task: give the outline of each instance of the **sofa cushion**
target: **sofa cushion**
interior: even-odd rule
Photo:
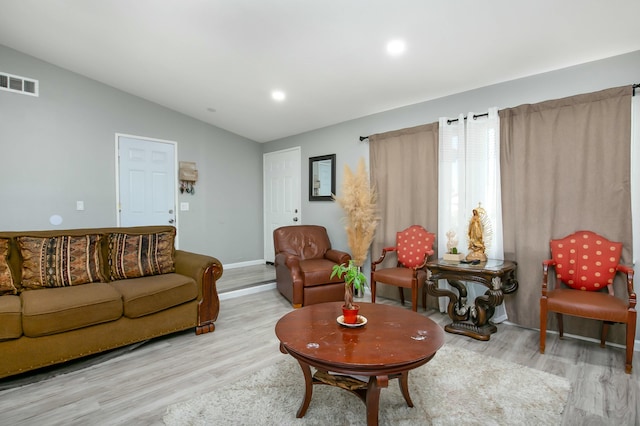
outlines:
[[[5,238],[0,238],[0,295],[9,294],[17,294],[17,290],[14,283],[10,268],[7,261],[9,252],[9,244],[10,240]]]
[[[129,318],[136,318],[155,313],[196,299],[198,295],[198,288],[195,280],[189,277],[174,273],[116,281],[109,283],[122,294],[124,305],[124,315]]]
[[[101,270],[100,242],[103,236],[99,234],[88,234],[79,236],[34,237],[26,236],[17,237],[18,244],[23,261],[22,266],[22,288],[35,289],[72,286],[89,283],[106,281]]]
[[[0,340],[19,338],[22,334],[21,307],[21,300],[19,296],[13,295],[5,295],[0,298]]]
[[[341,277],[337,275],[331,278],[332,268],[336,263],[326,259],[307,259],[299,261],[300,268],[304,278],[304,286],[307,287],[332,283],[340,283],[345,281]]]
[[[23,331],[26,336],[35,337],[54,334],[116,320],[122,316],[123,309],[121,295],[113,287],[106,283],[92,283],[79,286],[60,288],[51,288],[23,291],[20,296],[22,300],[22,321]]]
[[[137,235],[122,233],[109,233],[109,261],[110,277],[112,281],[175,272],[175,263],[174,259],[175,251],[174,247],[175,229],[171,231]]]

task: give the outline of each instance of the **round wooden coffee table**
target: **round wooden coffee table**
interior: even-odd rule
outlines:
[[[368,320],[363,327],[351,328],[338,324],[337,319],[341,314],[342,301],[307,306],[293,311],[282,317],[276,325],[275,332],[280,342],[280,350],[294,357],[300,364],[305,380],[305,395],[297,414],[298,419],[303,417],[310,403],[314,384],[329,384],[354,392],[366,405],[368,425],[378,425],[379,396],[381,388],[387,387],[390,379],[399,379],[400,389],[409,407],[413,407],[408,388],[408,377],[409,371],[430,361],[444,342],[444,333],[440,326],[428,318],[410,310],[382,304],[360,303],[360,314]],[[317,371],[313,376],[310,367],[314,367]],[[351,376],[360,376],[360,380],[351,378]]]

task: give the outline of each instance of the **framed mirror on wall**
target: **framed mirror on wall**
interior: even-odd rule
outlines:
[[[313,157],[309,157],[309,201],[333,201],[332,194],[335,194],[336,188],[336,154]]]

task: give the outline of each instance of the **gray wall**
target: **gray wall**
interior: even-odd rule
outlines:
[[[120,133],[176,141],[179,161],[196,161],[199,172],[195,195],[180,195],[179,200],[190,202],[190,211],[179,213],[179,228],[180,248],[216,256],[225,264],[262,259],[262,148],[260,144],[215,127],[0,45],[0,71],[40,80],[40,97],[32,97],[0,90],[0,230],[31,230],[56,228],[48,222],[51,214],[60,214],[64,219],[59,229],[116,226],[115,134]],[[77,199],[85,202],[85,211],[75,211]]]
[[[640,83],[640,51],[555,71],[485,87],[369,116],[264,144],[264,152],[270,152],[300,145],[302,156],[302,222],[306,224],[318,224],[327,227],[333,247],[349,250],[341,219],[344,213],[335,202],[308,202],[308,157],[336,153],[337,157],[337,191],[339,196],[345,163],[354,169],[360,157],[364,157],[368,161],[368,143],[359,141],[358,137],[435,122],[442,116],[455,118],[458,114],[472,112],[483,113],[490,107],[506,108],[600,90],[612,87]],[[426,186],[434,182],[424,182]]]
[[[308,157],[337,153],[337,184],[339,193],[345,163],[354,169],[361,156],[368,162],[368,145],[357,137],[438,121],[439,116],[455,116],[462,112],[484,112],[490,106],[503,108],[640,82],[640,51],[603,60],[482,88],[369,116],[264,144],[259,144],[0,45],[0,71],[38,79],[40,83],[40,98],[0,91],[0,230],[31,230],[52,228],[47,218],[58,213],[65,219],[60,228],[115,226],[115,132],[175,141],[178,145],[178,161],[196,161],[200,173],[195,195],[181,195],[179,201],[190,202],[190,211],[179,213],[180,248],[217,256],[225,264],[263,259],[262,182],[262,154],[300,145],[302,153],[302,223],[327,226],[334,248],[348,249],[342,223],[342,211],[334,202],[308,202]],[[77,199],[85,201],[85,211],[74,210]]]

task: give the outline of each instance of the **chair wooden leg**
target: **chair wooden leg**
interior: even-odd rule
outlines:
[[[544,354],[545,350],[546,338],[546,334],[547,312],[547,307],[546,298],[541,298],[540,303],[540,354]]]
[[[417,287],[414,286],[412,289],[412,310],[415,312],[417,312],[418,299],[418,291]]]
[[[418,299],[418,290],[419,292],[417,279],[414,277],[412,280],[411,290],[412,306],[412,310],[417,313]]]
[[[601,332],[600,346],[601,348],[605,348],[605,344],[607,335],[608,335],[609,327],[611,323],[607,321],[603,321],[602,323]]]
[[[376,281],[372,279],[371,280],[371,287],[370,285],[371,291],[371,302],[374,303],[375,303],[376,297]]]
[[[423,284],[422,287],[422,306],[425,311],[427,310],[427,289],[426,284]]]
[[[561,338],[563,338],[563,315],[559,313],[556,313],[557,320],[558,324],[559,336]]]
[[[403,287],[398,287],[400,298],[401,303],[404,307],[405,300],[404,295],[404,291]]]
[[[632,362],[634,350],[634,343],[636,332],[636,311],[629,313],[628,321],[626,325],[626,348],[625,371],[627,374],[631,374],[632,370]]]

